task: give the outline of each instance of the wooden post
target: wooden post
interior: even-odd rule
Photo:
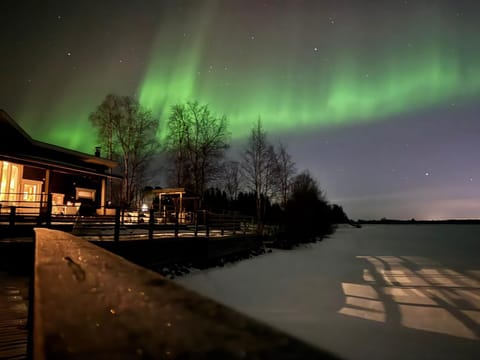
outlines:
[[[180,191],[179,207],[180,214],[182,223],[184,223],[185,219],[185,215],[183,211],[183,203],[182,198],[182,194]]]
[[[119,241],[120,229],[120,207],[116,207],[115,216],[114,235],[114,241],[117,242]]]
[[[175,234],[175,238],[178,238],[179,228],[179,212],[177,207],[175,214],[175,230],[174,228]]]
[[[101,189],[100,206],[104,216],[105,214],[106,216],[106,179],[104,178],[102,178],[101,183]]]
[[[9,227],[12,228],[15,226],[16,211],[16,207],[15,206],[11,206],[10,208],[9,223]]]
[[[42,207],[43,202],[43,198],[44,194],[43,193],[40,195],[40,199],[38,203],[39,206],[38,210],[37,223],[38,226],[42,226],[41,225],[43,221],[43,205]]]
[[[233,235],[237,234],[236,233],[236,214],[234,211],[233,216]]]
[[[223,211],[220,218],[221,226],[220,224],[221,228],[221,235],[224,236],[225,219],[225,217]]]
[[[39,226],[42,224],[43,220],[43,209],[44,199],[45,193],[42,192],[40,195],[39,204],[39,210],[37,220],[37,225]]]
[[[51,174],[50,169],[46,169],[45,172],[44,188],[44,192],[48,194],[51,192],[50,189],[50,178]]]
[[[52,204],[53,200],[52,197],[52,193],[48,193],[47,196],[47,200],[46,215],[46,223],[47,227],[49,227],[51,226],[52,208]]]
[[[204,210],[204,215],[206,230],[206,238],[209,238],[209,218],[206,210]]]
[[[194,211],[194,236],[197,237],[198,233],[198,212],[196,211]]]
[[[158,209],[160,213],[160,216],[163,218],[165,216],[163,211],[162,210],[162,206],[161,195],[160,193],[158,194],[159,200]]]
[[[154,230],[155,219],[154,218],[154,210],[152,207],[149,211],[149,229],[148,236],[149,240],[153,240]]]

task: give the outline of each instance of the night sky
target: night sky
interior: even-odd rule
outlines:
[[[87,117],[108,93],[135,96],[163,120],[172,104],[193,99],[208,104],[215,113],[228,115],[234,150],[239,148],[250,127],[260,116],[273,143],[280,140],[286,144],[300,170],[308,168],[317,179],[331,201],[341,204],[352,218],[480,218],[480,5],[478,1],[360,1],[294,1],[2,1],[0,5],[1,32],[0,81],[0,104],[33,138],[91,153],[96,143]]]

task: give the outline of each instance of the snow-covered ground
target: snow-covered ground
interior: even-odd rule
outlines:
[[[348,359],[480,359],[480,225],[367,225],[360,229],[343,227],[323,242],[288,251],[278,251],[226,266],[190,274],[175,281],[181,284],[306,341]]]

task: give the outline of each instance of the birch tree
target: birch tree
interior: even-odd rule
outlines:
[[[280,143],[276,152],[277,156],[276,160],[277,162],[277,173],[278,185],[280,196],[280,202],[282,207],[285,208],[288,198],[293,179],[296,173],[295,164],[293,161],[284,144]]]
[[[123,205],[127,207],[133,206],[136,197],[141,191],[148,166],[152,157],[158,149],[159,145],[157,135],[159,120],[141,106],[136,99],[128,96],[120,96],[109,94],[105,99],[88,118],[96,130],[99,142],[106,147],[108,158],[119,162],[123,175],[121,199]]]
[[[241,167],[246,187],[256,195],[256,216],[258,221],[263,220],[265,209],[265,199],[271,196],[275,189],[277,184],[275,176],[276,160],[276,155],[273,146],[267,141],[267,134],[263,127],[260,118],[252,128],[244,151],[242,155],[242,160]]]
[[[240,165],[238,161],[229,161],[224,164],[223,177],[222,181],[224,189],[228,196],[230,200],[236,200],[239,192],[240,186]]]
[[[226,150],[229,146],[229,136],[227,126],[227,120],[225,116],[216,116],[209,109],[207,105],[201,105],[197,102],[188,102],[184,104],[173,105],[167,124],[166,140],[164,149],[170,159],[172,179],[176,187],[186,187],[202,199],[205,190],[208,186],[220,173],[221,165]]]

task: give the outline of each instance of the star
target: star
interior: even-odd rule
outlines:
[[[66,54],[67,56],[71,56],[72,54],[69,50]]]
[[[425,172],[425,176],[430,176],[430,173],[429,172]]]

